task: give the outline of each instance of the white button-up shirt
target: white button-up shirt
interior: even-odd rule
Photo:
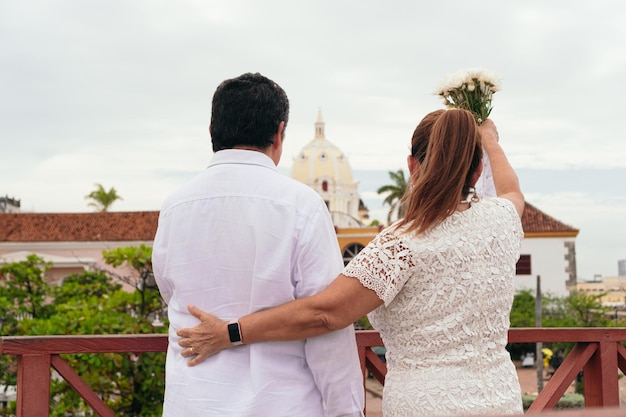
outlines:
[[[242,150],[223,150],[215,154],[208,168],[172,194],[163,205],[153,249],[153,270],[162,295],[167,304],[170,323],[166,368],[166,389],[163,415],[167,417],[216,416],[266,416],[279,417],[362,416],[364,396],[362,375],[352,326],[325,336],[290,342],[273,342],[245,345],[222,351],[194,367],[187,366],[187,359],[182,357],[176,329],[197,326],[198,320],[187,312],[187,304],[193,304],[225,320],[232,320],[255,311],[314,294],[326,287],[342,270],[343,264],[335,232],[325,202],[311,188],[279,173],[273,161],[261,152]]]

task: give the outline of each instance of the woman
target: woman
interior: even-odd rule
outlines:
[[[407,416],[442,416],[522,413],[521,393],[515,368],[506,349],[509,315],[514,293],[513,280],[523,234],[520,219],[524,204],[517,177],[498,143],[498,132],[490,119],[478,128],[471,113],[464,110],[441,110],[427,115],[415,130],[411,155],[408,159],[412,185],[405,218],[385,229],[345,267],[344,271],[322,293],[239,318],[239,327],[243,343],[306,338],[343,328],[369,312],[370,322],[380,333],[387,350],[387,372],[383,398],[383,413],[386,417]],[[192,366],[220,350],[232,347],[225,322],[190,305],[190,311],[203,322],[195,328],[178,330],[184,355]],[[478,201],[473,188],[481,172],[481,158],[483,148],[490,159],[498,198]]]

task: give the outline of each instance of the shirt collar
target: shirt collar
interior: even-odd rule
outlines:
[[[218,151],[214,154],[208,167],[224,164],[234,164],[257,165],[272,169],[277,172],[277,168],[272,159],[264,153],[258,151],[234,149],[226,149]]]

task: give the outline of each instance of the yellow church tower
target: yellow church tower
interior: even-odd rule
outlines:
[[[367,212],[357,190],[358,182],[354,180],[351,167],[347,158],[343,152],[325,137],[325,125],[320,109],[315,125],[315,135],[313,140],[303,147],[298,156],[294,158],[291,177],[309,186],[321,195],[328,207],[336,227],[361,227],[368,218]]]
[[[338,241],[346,265],[380,230],[379,226],[365,226],[369,220],[369,213],[361,199],[357,189],[359,183],[354,178],[348,159],[338,147],[326,139],[325,132],[325,126],[320,109],[315,124],[315,134],[313,139],[301,149],[298,155],[294,158],[291,177],[311,187],[324,199],[331,215],[337,233]]]

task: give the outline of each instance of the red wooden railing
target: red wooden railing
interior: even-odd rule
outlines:
[[[79,336],[32,336],[0,337],[0,354],[18,356],[17,383],[17,417],[49,416],[51,367],[55,369],[98,415],[105,417],[116,417],[110,409],[59,355],[64,354],[89,353],[164,352],[167,347],[167,335],[101,335]],[[533,403],[528,412],[534,412],[552,409],[582,369],[584,373],[584,395],[586,408],[604,407],[604,410],[593,409],[556,413],[565,417],[589,417],[594,416],[613,417],[626,415],[626,411],[619,409],[618,368],[626,374],[626,349],[623,345],[626,340],[626,328],[578,328],[574,329],[550,328],[529,328],[525,329],[510,329],[509,334],[509,343],[564,342],[575,342],[576,344]],[[386,366],[370,348],[382,345],[382,341],[377,331],[357,331],[357,344],[364,376],[367,370],[384,385]]]

